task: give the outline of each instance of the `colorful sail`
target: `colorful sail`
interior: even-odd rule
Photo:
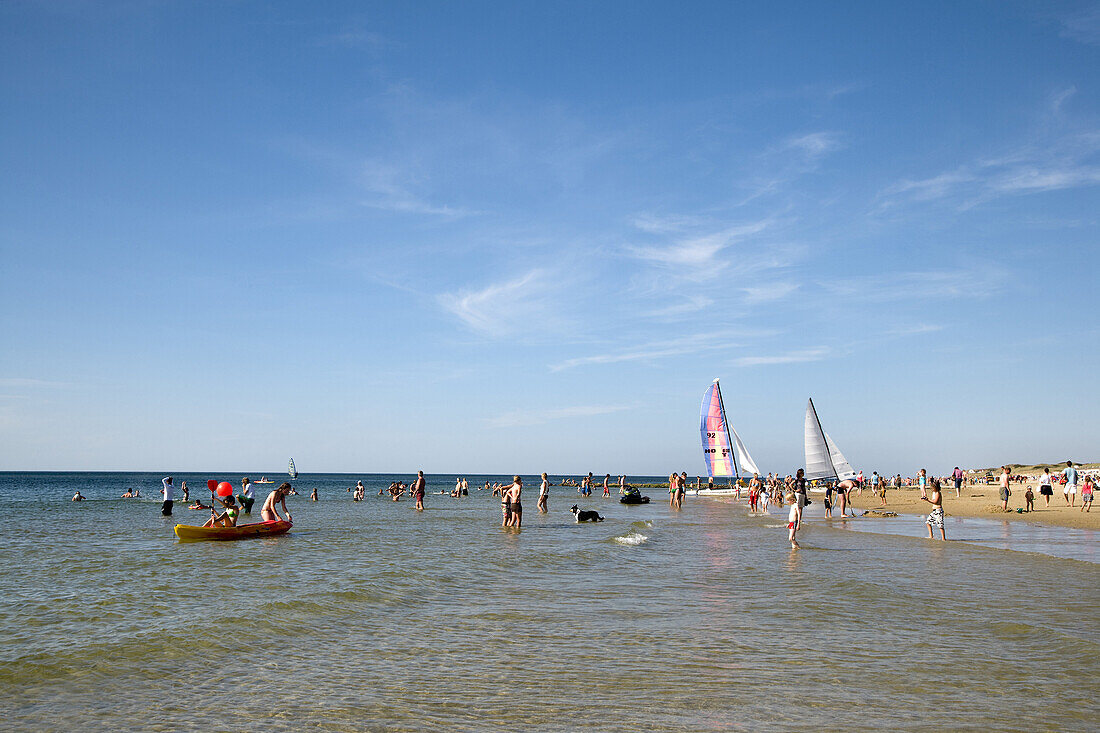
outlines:
[[[719,387],[717,378],[704,394],[701,406],[700,429],[707,478],[713,477],[734,476],[737,472],[734,460]]]
[[[811,398],[807,405],[805,417],[804,436],[805,478],[809,480],[824,479],[837,479],[837,473],[833,465],[828,446]]]
[[[292,457],[289,462],[288,473],[292,479],[296,479],[298,477],[298,473]]]

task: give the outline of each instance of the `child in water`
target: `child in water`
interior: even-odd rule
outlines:
[[[796,536],[799,526],[799,514],[796,499],[794,493],[788,493],[785,498],[789,508],[788,522],[787,527],[789,532],[788,536],[792,549],[800,549],[800,546],[796,540]]]

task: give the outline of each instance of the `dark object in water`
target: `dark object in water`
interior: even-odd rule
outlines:
[[[620,499],[620,503],[625,504],[647,504],[651,501],[648,496],[644,496],[636,489],[629,489]]]
[[[861,516],[868,517],[896,517],[899,515],[897,513],[889,511],[875,510],[868,510],[863,512]]]

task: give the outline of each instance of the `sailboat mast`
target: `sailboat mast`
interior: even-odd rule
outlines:
[[[740,479],[736,453],[729,431],[729,423],[726,417],[725,409],[718,378],[715,378],[714,383],[718,395],[724,430],[726,431],[727,444],[731,460],[733,464],[736,480]]]

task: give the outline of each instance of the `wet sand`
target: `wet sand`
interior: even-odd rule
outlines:
[[[1050,500],[1050,507],[1045,506],[1044,498],[1038,494],[1038,485],[1032,485],[1035,496],[1035,512],[1016,513],[1016,508],[1024,508],[1026,485],[1018,484],[1013,486],[1007,513],[1002,510],[999,495],[999,486],[991,485],[964,486],[961,491],[961,498],[956,498],[953,486],[943,490],[943,503],[946,516],[976,517],[1014,522],[1029,522],[1081,529],[1100,529],[1100,509],[1094,506],[1091,512],[1081,512],[1080,485],[1074,507],[1067,506],[1059,486],[1054,487],[1055,494]],[[862,496],[856,491],[851,492],[852,505],[858,513],[870,509],[881,509],[902,514],[928,514],[931,505],[920,500],[920,490],[914,486],[898,489],[887,489],[887,506],[882,507],[870,489],[864,489]]]

